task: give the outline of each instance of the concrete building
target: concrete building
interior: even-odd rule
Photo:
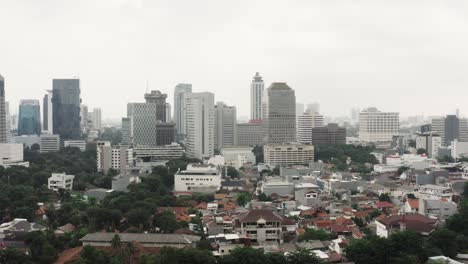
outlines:
[[[149,93],[146,93],[145,96],[146,103],[155,104],[156,106],[156,119],[161,122],[166,122],[166,104],[167,94],[164,94],[157,90],[153,90]]]
[[[426,216],[432,218],[438,219],[443,221],[450,217],[458,212],[458,208],[457,204],[452,201],[440,200],[436,200],[418,199],[418,213]]]
[[[438,156],[439,150],[442,146],[442,137],[431,133],[426,133],[428,134],[419,134],[416,138],[416,149],[425,149],[428,156],[432,158],[437,158]]]
[[[85,133],[91,128],[88,126],[89,114],[88,106],[81,103],[80,109],[80,125],[82,133],[86,134]]]
[[[4,79],[0,74],[0,143],[7,143],[7,122],[6,118],[7,118],[6,114],[5,93],[5,83]]]
[[[383,238],[389,238],[393,233],[398,232],[404,230],[409,230],[414,231],[426,236],[433,232],[437,227],[438,221],[419,214],[407,214],[405,215],[392,215],[385,218],[381,218],[375,221],[377,228],[376,235]]]
[[[134,145],[140,145],[157,146],[157,124],[158,122],[156,118],[157,113],[157,109],[156,104],[146,103],[129,103],[127,106],[127,117],[131,119],[133,142]]]
[[[157,146],[162,146],[169,145],[176,141],[176,132],[175,123],[167,123],[159,122],[156,124],[156,128]]]
[[[272,83],[268,89],[265,92],[263,100],[263,106],[262,110],[263,116],[263,120],[264,142],[267,144],[279,144],[295,142],[296,140],[296,99],[294,90],[289,87],[286,83]]]
[[[346,144],[346,128],[339,127],[338,124],[331,123],[324,127],[317,127],[312,129],[312,143],[314,146],[333,145],[342,145]]]
[[[271,166],[304,165],[314,161],[314,146],[310,145],[296,144],[270,144],[264,146],[264,152],[265,164]]]
[[[52,101],[53,93],[51,90],[48,90],[43,99],[43,118],[42,125],[43,131],[49,134],[53,134],[53,105]]]
[[[121,145],[112,147],[110,142],[106,141],[99,141],[97,144],[97,171],[107,174],[110,169],[118,170],[122,173],[126,172],[133,165],[134,161],[133,154],[133,149],[131,149],[127,146]]]
[[[58,135],[54,135],[44,134],[40,136],[40,152],[43,153],[54,152],[58,152],[60,149],[60,136]]]
[[[61,140],[70,140],[79,139],[81,135],[80,126],[80,106],[81,102],[80,93],[80,79],[53,79],[53,96],[52,100],[53,106],[53,134],[60,135]]]
[[[153,161],[164,160],[168,160],[177,159],[182,157],[184,153],[184,148],[177,143],[173,143],[165,146],[138,146],[134,148],[135,159],[139,160],[140,159],[147,162]]]
[[[237,115],[235,106],[228,106],[222,102],[218,102],[215,106],[215,127],[214,132],[215,148],[219,150],[224,147],[237,146]]]
[[[451,149],[451,154],[452,158],[457,159],[463,157],[468,157],[468,142],[460,142],[457,140],[455,140],[451,142],[450,151]]]
[[[209,164],[189,164],[186,170],[177,172],[174,177],[175,179],[175,192],[194,192],[209,193],[213,193],[220,189],[221,185],[221,173],[216,166]]]
[[[92,114],[92,123],[93,129],[97,130],[101,130],[102,128],[102,109],[100,108],[94,108]]]
[[[19,108],[18,131],[18,136],[27,135],[41,135],[41,126],[40,109],[40,105],[38,100],[21,100],[20,103]]]
[[[185,98],[186,94],[192,93],[192,84],[181,84],[176,85],[174,92],[174,114],[173,119],[176,124],[177,136],[177,140],[185,140],[185,131],[186,131],[185,127],[186,123],[185,114]]]
[[[251,121],[248,123],[241,123],[237,124],[237,146],[252,146],[263,145],[263,125],[260,119],[255,121]]]
[[[444,117],[431,117],[430,131],[433,135],[437,135],[441,136],[443,146],[450,146],[452,141],[457,140],[463,142],[468,141],[468,120],[459,118],[455,115],[448,115]]]
[[[214,144],[214,127],[215,123],[214,104],[214,93],[204,92],[202,93],[190,93],[185,95],[185,103],[186,109],[185,113],[186,125],[186,152],[188,157],[200,159],[212,157],[214,154],[215,145]]]
[[[40,148],[40,144],[41,140],[39,136],[35,135],[31,135],[33,136],[17,136],[13,138],[13,143],[20,144],[22,144],[25,148],[27,147],[31,149],[35,145]]]
[[[22,144],[0,143],[0,166],[8,165],[13,164],[20,163],[24,162],[24,151],[23,146]]]
[[[238,227],[236,231],[238,232],[240,237],[245,238],[249,238],[253,242],[261,243],[266,242],[276,242],[282,244],[283,242],[283,228],[286,221],[285,217],[284,217],[279,214],[268,209],[254,209],[239,216],[237,221],[239,222],[240,227]]]
[[[67,147],[77,148],[82,152],[86,151],[86,141],[82,140],[66,140],[68,141],[64,141],[64,145],[65,149]]]
[[[298,143],[305,144],[312,144],[313,139],[313,135],[312,133],[313,128],[323,127],[324,125],[324,117],[321,115],[317,113],[313,112],[302,112],[297,118],[297,139]]]
[[[382,112],[375,108],[367,108],[360,113],[359,118],[359,137],[360,141],[365,142],[374,143],[387,142],[391,142],[394,135],[398,135],[400,126],[399,121],[399,113],[391,112]]]
[[[419,186],[419,191],[415,194],[418,198],[422,199],[431,200],[440,200],[444,199],[448,201],[452,201],[452,198],[454,194],[452,188],[448,187],[440,186],[439,185],[427,184],[428,185],[423,185]]]
[[[137,242],[137,243],[145,248],[162,248],[167,247],[183,249],[184,248],[194,248],[196,244],[201,238],[197,236],[186,235],[170,234],[153,234],[121,233],[117,235],[120,237],[120,241],[124,244],[128,244],[133,242]],[[116,234],[114,233],[92,233],[87,235],[80,240],[84,246],[103,247],[112,248],[112,242]]]
[[[5,106],[6,122],[6,131],[7,143],[12,143],[12,136],[13,138],[12,131],[13,129],[17,129],[17,115],[12,116],[10,113],[10,109],[9,102],[5,102]]]
[[[170,122],[174,121],[172,119],[172,110],[171,105],[170,103],[166,103],[166,122]]]
[[[251,101],[251,105],[250,118],[252,120],[258,120],[262,119],[262,100],[264,92],[264,83],[262,78],[258,72],[257,72],[255,76],[253,78],[251,85],[251,95],[250,97]]]
[[[237,170],[242,167],[247,163],[257,164],[256,163],[256,158],[252,151],[253,149],[250,147],[226,147],[228,148],[223,148],[220,153],[224,157],[226,166],[230,166],[236,168]]]
[[[64,173],[52,173],[52,175],[48,180],[48,189],[55,191],[59,191],[61,189],[68,190],[72,190],[73,188],[73,181],[75,177],[76,176],[71,175],[67,175]]]

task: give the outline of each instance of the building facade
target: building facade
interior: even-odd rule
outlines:
[[[125,118],[122,118],[122,144],[125,145],[132,145],[133,143],[132,123],[132,119],[127,117],[128,118],[123,117]]]
[[[303,165],[308,164],[314,161],[314,146],[310,145],[296,144],[269,144],[264,146],[264,154],[265,164],[271,166],[280,166],[299,165]]]
[[[340,127],[336,123],[331,123],[326,126],[322,127],[317,127],[312,129],[312,143],[314,146],[333,145],[342,145],[346,144],[346,128]]]
[[[204,193],[209,192],[213,193],[220,189],[221,185],[221,173],[216,166],[210,164],[206,165],[202,164],[188,164],[186,171],[180,171],[174,175],[175,181],[175,192],[200,192]]]
[[[191,93],[192,91],[192,85],[190,84],[179,84],[175,86],[174,95],[174,114],[173,119],[176,124],[177,136],[177,140],[184,140],[185,136],[185,127],[186,123],[185,116],[185,95]]]
[[[97,168],[98,172],[103,172],[104,174],[108,174],[109,170],[112,169],[120,171],[122,173],[126,172],[134,163],[133,150],[127,146],[121,145],[112,147],[110,142],[106,141],[98,141],[97,144]]]
[[[312,144],[312,136],[313,138],[312,130],[313,128],[322,127],[324,126],[324,119],[323,115],[321,115],[315,112],[310,112],[306,111],[301,114],[297,117],[297,142],[303,144]]]
[[[228,106],[222,102],[218,102],[215,106],[215,128],[214,132],[215,148],[219,150],[224,147],[233,146],[237,146],[237,114],[235,106]]]
[[[158,146],[162,146],[169,145],[175,142],[176,132],[175,123],[164,123],[160,122],[156,124],[157,147]]]
[[[184,148],[177,143],[173,143],[165,146],[156,146],[152,147],[148,146],[138,146],[134,148],[135,159],[139,160],[140,159],[148,162],[152,161],[165,160],[169,160],[181,158],[184,154]]]
[[[77,148],[82,152],[86,151],[86,141],[82,140],[66,140],[68,141],[64,141],[64,145],[65,149],[66,147]]]
[[[80,79],[53,79],[53,96],[52,100],[53,106],[53,134],[60,135],[61,140],[75,139],[79,139],[81,135],[80,124],[80,106],[81,102],[80,95]]]
[[[6,114],[5,93],[5,82],[3,76],[0,75],[0,143],[7,143],[7,122],[6,118],[7,118]]]
[[[19,109],[18,132],[18,136],[27,135],[41,135],[41,130],[40,105],[38,100],[21,100],[20,103]]]
[[[134,145],[140,145],[157,146],[157,135],[156,131],[158,122],[156,118],[157,111],[156,104],[144,103],[129,103],[127,106],[127,117],[131,119],[133,142]]]
[[[100,108],[94,108],[92,114],[92,123],[93,129],[99,130],[102,129],[102,109]]]
[[[53,134],[53,106],[52,102],[53,92],[50,90],[48,90],[43,99],[43,120],[42,125],[43,131],[49,134]]]
[[[153,90],[149,93],[146,93],[145,96],[146,103],[155,104],[156,106],[156,119],[161,122],[166,122],[166,104],[167,94],[164,94],[157,90]]]
[[[272,83],[268,89],[265,92],[263,100],[263,124],[264,142],[268,144],[279,144],[295,142],[296,140],[296,99],[294,90],[289,87],[286,83]]]
[[[251,110],[250,119],[253,120],[258,120],[262,119],[262,101],[264,90],[264,82],[262,78],[258,72],[257,72],[255,76],[253,78],[251,85]]]
[[[188,157],[200,159],[212,157],[214,154],[215,145],[214,144],[214,127],[215,123],[214,104],[214,93],[205,92],[203,93],[194,93],[186,94],[185,99],[185,103],[186,109],[185,113],[186,125],[186,152]]]
[[[251,121],[248,123],[241,123],[237,124],[237,146],[252,146],[263,145],[263,123],[259,120],[254,120],[256,121]]]
[[[53,173],[49,179],[48,177],[48,189],[55,191],[59,191],[61,189],[68,190],[72,190],[73,188],[73,181],[75,177],[76,176],[71,175],[67,175],[64,173]]]
[[[359,118],[359,140],[362,142],[374,143],[385,142],[391,142],[394,136],[399,134],[399,113],[391,112],[382,112],[375,108],[367,108],[360,113]]]

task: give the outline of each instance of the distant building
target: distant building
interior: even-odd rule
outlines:
[[[236,231],[240,234],[240,237],[249,239],[253,242],[257,242],[259,243],[271,241],[272,242],[283,243],[283,238],[284,230],[287,219],[279,214],[268,209],[254,209],[239,216],[237,220],[239,224]]]
[[[127,117],[131,118],[133,141],[133,145],[143,145],[156,146],[157,142],[156,127],[158,122],[156,118],[157,112],[156,104],[146,103],[129,103],[127,106]]]
[[[120,241],[125,244],[136,242],[140,245],[145,248],[162,248],[166,247],[179,248],[181,249],[186,248],[193,248],[200,239],[200,237],[196,236],[187,235],[169,234],[151,234],[121,233],[116,235],[120,236]],[[84,246],[102,247],[106,247],[108,248],[112,247],[112,242],[116,234],[114,233],[91,233],[80,239]]]
[[[112,147],[110,142],[106,141],[99,141],[97,144],[97,170],[106,174],[108,173],[110,169],[118,170],[122,173],[126,172],[134,163],[133,153],[133,149],[131,149],[127,146],[121,145]]]
[[[92,121],[93,129],[99,130],[102,129],[102,109],[100,108],[94,108],[92,114]]]
[[[442,146],[442,137],[439,136],[431,133],[427,133],[429,134],[419,134],[416,138],[416,148],[419,149],[425,149],[428,156],[432,158],[437,158],[438,156],[439,150]]]
[[[251,103],[251,108],[250,119],[253,120],[258,120],[262,119],[262,101],[264,90],[264,83],[262,78],[258,72],[257,72],[255,76],[253,78],[251,85],[251,97],[250,95]]]
[[[160,121],[161,122],[167,122],[166,119],[166,104],[167,94],[164,94],[157,90],[153,90],[149,93],[145,94],[145,97],[146,103],[155,104],[156,106],[156,120]]]
[[[137,184],[141,183],[141,178],[138,176],[130,174],[120,174],[116,176],[115,176],[112,181],[112,189],[113,191],[122,192],[129,192],[128,187],[132,184]]]
[[[81,135],[80,126],[80,106],[81,102],[80,95],[80,79],[53,79],[53,96],[52,100],[53,106],[53,134],[60,135],[61,140],[79,139]]]
[[[5,84],[4,79],[0,74],[0,143],[7,143],[7,122],[6,118],[7,118],[6,114],[5,93]]]
[[[184,148],[177,143],[173,143],[165,146],[138,146],[134,148],[135,159],[141,159],[147,162],[152,161],[177,159],[182,157],[184,153]]]
[[[399,113],[389,112],[382,112],[375,108],[367,108],[360,113],[359,118],[359,137],[360,141],[365,142],[374,143],[387,142],[391,142],[394,136],[399,134]]]
[[[314,161],[314,146],[310,145],[296,144],[270,144],[264,146],[264,154],[265,164],[271,166],[284,166],[293,165],[308,164]]]
[[[124,118],[126,117],[122,118],[122,144],[125,145],[132,145],[133,143],[132,123],[132,119],[130,118]]]
[[[76,176],[71,175],[67,175],[64,173],[53,173],[51,177],[48,180],[48,188],[51,190],[58,191],[61,189],[68,190],[72,190],[73,186],[73,181],[75,177]]]
[[[156,140],[157,146],[162,146],[169,145],[175,142],[176,132],[175,123],[166,123],[158,122],[156,125]]]
[[[19,109],[18,132],[18,136],[27,135],[41,135],[41,126],[40,109],[40,105],[38,100],[21,100],[20,103]]]
[[[40,136],[40,152],[43,153],[54,152],[58,152],[60,149],[60,136],[58,135],[52,135],[44,134]]]
[[[90,128],[88,125],[89,114],[88,107],[87,105],[82,104],[80,107],[80,125],[82,133],[87,133],[87,132]]]
[[[214,144],[214,127],[215,123],[214,104],[214,93],[203,92],[205,93],[191,93],[185,95],[185,99],[186,139],[186,152],[188,157],[200,159],[212,157],[214,154],[215,145]]]
[[[66,140],[68,141],[64,141],[64,147],[68,147],[77,148],[82,152],[86,151],[86,141],[82,140]]]
[[[313,138],[313,128],[317,128],[325,126],[324,125],[324,117],[321,115],[317,113],[308,112],[304,112],[297,116],[297,139],[298,143],[305,144],[312,144]]]
[[[452,141],[457,140],[461,142],[468,141],[468,119],[462,119],[455,115],[448,115],[444,117],[431,117],[431,123],[429,127],[430,133],[441,136],[443,146],[450,146]]]
[[[172,112],[171,105],[170,103],[166,103],[166,122],[170,122],[174,121],[172,119],[172,114],[171,114]]]
[[[13,166],[18,166],[29,167],[29,162],[24,162],[24,151],[23,146],[22,144],[0,143],[0,166],[7,168]]]
[[[236,106],[228,106],[222,102],[218,102],[215,106],[215,127],[214,132],[215,148],[219,150],[224,147],[237,146],[237,121]]]
[[[25,147],[27,147],[31,149],[35,144],[40,150],[40,141],[41,143],[40,137],[36,135],[31,135],[33,136],[17,136],[13,138],[13,143],[20,144],[21,144]]]
[[[42,127],[44,132],[51,134],[53,134],[53,105],[52,101],[53,93],[51,90],[48,90],[43,99],[43,122],[42,120],[43,127]]]
[[[312,129],[312,143],[314,146],[333,145],[342,145],[346,144],[346,128],[339,127],[338,124],[329,123],[326,127],[317,127]]]
[[[264,93],[262,113],[263,115],[263,124],[264,142],[268,144],[279,144],[295,142],[296,140],[296,99],[294,90],[289,87],[286,83],[272,83],[268,89]]]
[[[252,146],[263,145],[263,126],[262,121],[258,120],[256,121],[252,121],[248,123],[241,123],[237,124],[237,146]]]
[[[450,150],[451,148],[451,154],[452,158],[457,159],[463,157],[468,157],[468,142],[460,142],[457,140],[455,140],[451,142]]]
[[[252,147],[229,147],[221,149],[221,155],[224,157],[226,166],[230,166],[235,168],[238,169],[245,165],[247,163],[248,163],[256,164],[256,158],[252,151]]]
[[[186,94],[192,93],[192,84],[177,84],[174,90],[174,115],[173,119],[176,124],[177,136],[177,141],[184,140],[186,132],[185,125],[186,125],[185,112],[185,98]]]
[[[221,173],[216,166],[208,164],[209,165],[195,164],[189,164],[186,170],[177,172],[174,177],[175,179],[175,192],[194,192],[209,193],[213,193],[220,189],[221,185]]]
[[[407,214],[405,215],[393,215],[376,221],[377,229],[376,233],[378,237],[389,238],[393,233],[405,230],[409,230],[417,232],[423,235],[428,235],[434,231],[437,227],[438,221],[419,214]]]

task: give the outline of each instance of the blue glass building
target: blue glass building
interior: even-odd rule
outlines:
[[[40,109],[40,105],[38,100],[21,100],[19,108],[18,127],[18,135],[41,135],[41,126]]]

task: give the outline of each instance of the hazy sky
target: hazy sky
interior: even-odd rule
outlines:
[[[295,90],[298,102],[319,102],[324,115],[348,115],[351,107],[377,106],[383,110],[400,111],[403,115],[452,113],[458,107],[464,115],[468,115],[468,0],[388,0],[384,1],[374,0],[188,0],[0,0],[0,74],[5,77],[7,98],[15,109],[19,99],[42,99],[45,90],[51,89],[52,79],[80,76],[83,102],[91,107],[102,107],[105,118],[118,118],[126,114],[126,103],[130,101],[143,101],[147,81],[150,89],[158,89],[169,94],[171,104],[173,88],[179,82],[191,82],[195,91],[213,91],[216,95],[216,99],[238,107],[239,116],[249,116],[249,87],[252,76],[259,70],[268,85],[275,81],[285,81]]]

